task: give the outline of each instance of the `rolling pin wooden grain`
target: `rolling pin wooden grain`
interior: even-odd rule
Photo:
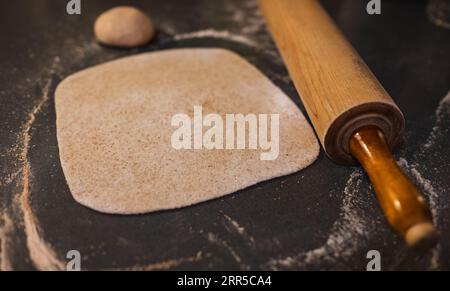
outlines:
[[[389,222],[405,239],[408,245],[415,248],[428,249],[437,243],[438,234],[433,224],[431,215],[421,194],[397,165],[390,151],[402,134],[405,123],[403,114],[358,54],[343,35],[317,0],[258,0],[273,37],[287,67],[320,140],[328,156],[336,162],[349,165],[358,162],[364,167],[373,185],[381,206]]]

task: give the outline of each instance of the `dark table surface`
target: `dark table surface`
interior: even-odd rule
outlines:
[[[402,241],[391,229],[383,217],[367,178],[359,168],[343,167],[332,163],[322,154],[313,165],[299,173],[265,182],[222,198],[183,209],[127,217],[99,214],[76,203],[70,194],[59,162],[55,128],[54,89],[61,80],[78,70],[109,60],[142,52],[181,47],[223,47],[237,52],[259,68],[303,109],[292,83],[259,14],[254,1],[163,0],[141,1],[82,1],[82,16],[68,16],[65,11],[66,1],[0,1],[0,267],[6,269],[63,268],[68,250],[77,250],[82,254],[82,269],[112,269],[116,268],[198,270],[366,270],[368,250],[380,250],[383,270],[402,269],[450,269],[450,168],[449,98],[443,100],[450,87],[450,31],[433,26],[425,16],[426,1],[382,1],[382,15],[367,16],[364,5],[366,1],[323,1],[326,8],[401,108],[407,118],[407,129],[403,145],[396,152],[397,160],[428,198],[442,238],[437,248],[421,256],[407,250]],[[101,47],[93,39],[92,26],[97,15],[108,8],[125,3],[136,5],[149,12],[157,25],[158,35],[152,44],[139,49],[123,50]]]

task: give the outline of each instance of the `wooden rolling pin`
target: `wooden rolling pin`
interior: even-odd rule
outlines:
[[[364,168],[373,184],[382,208],[389,222],[405,239],[408,245],[415,248],[428,249],[437,243],[438,233],[432,222],[432,217],[421,194],[397,165],[390,151],[404,131],[405,120],[400,110],[361,58],[340,31],[317,0],[258,0],[269,28],[303,102],[327,155],[338,163],[350,165],[358,161]]]

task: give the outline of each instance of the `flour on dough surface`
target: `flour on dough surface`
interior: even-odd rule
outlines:
[[[265,76],[242,58],[226,49],[179,49],[148,53],[116,60],[84,70],[65,79],[56,90],[57,135],[61,162],[68,185],[75,200],[84,205],[101,212],[117,214],[136,214],[187,206],[232,193],[262,181],[296,172],[310,165],[318,157],[319,145],[310,126],[297,106]],[[260,161],[261,150],[175,150],[171,145],[171,136],[176,128],[171,126],[171,119],[176,114],[185,113],[191,117],[194,106],[203,106],[204,115],[209,113],[226,114],[280,114],[280,146],[278,159],[271,161]]]

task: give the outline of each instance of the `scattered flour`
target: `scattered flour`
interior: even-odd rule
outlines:
[[[250,243],[248,244],[254,245],[255,241],[254,237],[248,234],[248,233],[245,228],[241,226],[238,222],[234,220],[229,216],[225,214],[224,213],[224,217],[228,223],[234,230],[236,232],[242,237]]]
[[[315,249],[284,258],[271,260],[262,268],[267,268],[272,270],[305,268],[318,266],[324,262],[338,263],[340,261],[344,261],[352,256],[360,247],[363,242],[368,241],[373,233],[373,227],[369,218],[365,215],[363,206],[366,202],[369,189],[363,189],[362,184],[363,173],[359,170],[355,170],[350,176],[343,191],[344,196],[339,218],[334,224],[330,234],[324,245]]]
[[[207,238],[208,242],[209,242],[214,245],[218,246],[224,249],[232,256],[235,261],[239,266],[241,270],[248,270],[251,268],[247,265],[242,263],[242,259],[241,257],[228,242],[219,237],[217,234],[212,233],[208,233]]]
[[[270,35],[267,31],[264,19],[259,8],[256,0],[243,0],[238,3],[234,1],[226,1],[224,7],[224,14],[228,18],[224,20],[230,23],[226,26],[236,27],[236,29],[225,29],[218,27],[211,27],[196,31],[190,32],[176,33],[176,29],[171,23],[164,23],[163,30],[172,36],[173,40],[180,40],[206,38],[216,38],[238,43],[251,47],[273,58],[270,59],[281,64],[282,62],[279,56],[275,45]]]
[[[20,172],[20,170],[17,171],[6,175],[6,177],[0,178],[0,187],[9,185],[9,184],[13,183],[18,176],[19,176]]]
[[[202,30],[198,31],[174,35],[174,40],[180,40],[200,38],[215,38],[228,40],[244,44],[251,47],[258,47],[258,44],[254,41],[242,35],[234,34],[226,30],[205,29],[207,30]]]
[[[120,268],[121,271],[158,271],[167,270],[178,267],[184,264],[196,262],[201,260],[205,257],[203,253],[201,251],[197,252],[194,256],[183,258],[177,259],[173,259],[160,262],[146,265],[139,266],[135,266],[130,268]],[[111,269],[111,271],[118,270],[116,269]]]
[[[430,148],[434,145],[435,145],[436,140],[440,135],[445,134],[443,130],[447,131],[450,129],[448,128],[444,128],[441,126],[443,122],[445,122],[450,114],[450,91],[441,101],[438,106],[435,115],[435,125],[432,130],[432,131],[427,140],[423,146],[425,150]]]
[[[10,238],[10,234],[13,229],[13,223],[11,219],[7,213],[3,213],[2,217],[0,217],[0,271],[9,271],[13,270],[11,262],[11,256],[9,252],[10,250],[9,246],[11,243]]]
[[[31,168],[28,158],[28,154],[30,146],[30,131],[32,126],[35,121],[37,115],[49,99],[49,93],[52,80],[50,79],[44,89],[43,95],[31,112],[30,112],[28,120],[24,126],[23,135],[23,149],[21,159],[23,163],[22,176],[23,191],[17,196],[17,202],[22,212],[25,230],[27,237],[27,244],[30,257],[36,267],[40,270],[48,271],[55,270],[61,270],[64,268],[64,264],[58,260],[54,251],[50,245],[41,237],[38,222],[30,206],[30,190]]]
[[[17,235],[22,233],[26,239],[26,244],[32,264],[39,270],[62,270],[65,264],[57,258],[56,254],[49,243],[44,240],[37,220],[30,206],[30,181],[32,177],[32,172],[28,156],[31,138],[30,133],[35,121],[36,117],[48,103],[50,88],[54,77],[60,75],[62,71],[61,59],[56,56],[50,66],[43,64],[37,67],[43,67],[49,69],[34,73],[40,76],[45,76],[38,79],[26,78],[8,90],[2,91],[2,95],[20,95],[26,98],[34,98],[30,91],[38,84],[43,84],[43,92],[40,98],[35,101],[24,122],[16,141],[6,153],[9,157],[15,157],[17,161],[8,167],[10,173],[4,173],[0,184],[2,188],[14,183],[19,190],[12,198],[10,207],[0,209],[0,214],[3,218],[0,233],[0,270],[7,270],[14,269],[13,263],[9,257],[17,244],[10,242],[12,234]],[[70,60],[68,66],[79,65],[88,57],[96,53],[100,47],[96,44],[85,40],[78,42],[71,38],[65,40],[62,46],[72,48],[65,51],[69,57],[64,61]],[[30,47],[28,58],[39,63],[43,62],[44,57],[37,59]],[[47,53],[57,55],[58,52],[47,51]]]

